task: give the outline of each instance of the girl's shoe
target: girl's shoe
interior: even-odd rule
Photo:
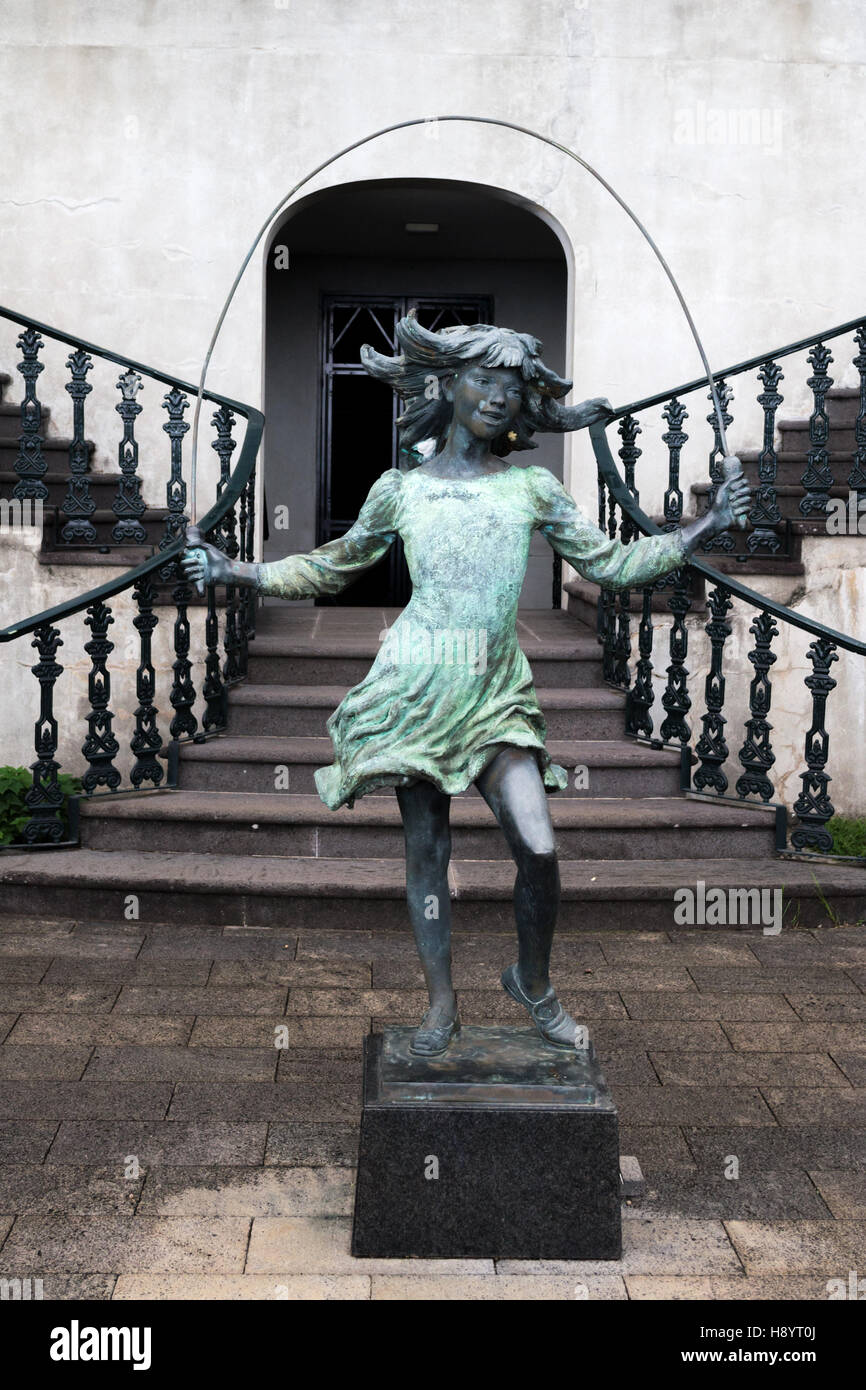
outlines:
[[[578,1047],[578,1033],[583,1031],[563,1007],[558,999],[551,985],[540,1000],[534,1001],[526,994],[520,982],[516,963],[505,970],[500,978],[503,988],[528,1011],[542,1039],[553,1047],[570,1051]]]
[[[408,1050],[415,1056],[432,1057],[440,1055],[446,1051],[452,1039],[459,1035],[461,1026],[458,1011],[451,1015],[445,1005],[435,1005],[428,1012],[412,1039]]]

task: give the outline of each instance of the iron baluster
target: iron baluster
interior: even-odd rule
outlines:
[[[234,413],[228,406],[222,405],[215,411],[211,421],[216,430],[217,436],[210,444],[218,455],[220,466],[220,476],[217,484],[216,493],[217,499],[221,496],[229,480],[232,454],[236,447],[236,442],[232,436],[232,432],[235,421]]]
[[[113,733],[113,714],[109,708],[110,692],[110,678],[106,662],[115,645],[107,636],[109,625],[114,622],[110,608],[102,601],[92,604],[87,610],[85,623],[91,630],[92,637],[83,647],[91,659],[91,668],[88,678],[88,695],[91,708],[86,718],[88,733],[81,750],[91,767],[83,775],[82,782],[85,793],[90,794],[100,785],[107,785],[113,792],[121,784],[121,774],[112,762],[119,751],[119,744]]]
[[[830,351],[821,341],[812,347],[806,361],[814,367],[814,372],[807,382],[814,395],[814,408],[809,421],[809,449],[806,468],[801,479],[805,492],[799,503],[799,510],[804,517],[815,511],[822,515],[826,514],[830,488],[834,485],[827,446],[829,435],[829,422],[825,407],[825,397],[833,382],[826,369],[833,360]]]
[[[758,486],[754,494],[749,519],[755,529],[747,537],[747,548],[750,554],[764,546],[774,555],[780,548],[780,540],[774,528],[782,524],[776,491],[778,461],[775,446],[775,416],[783,397],[777,389],[779,382],[785,378],[778,363],[769,358],[761,366],[758,374],[764,388],[756,399],[763,409],[763,445],[758,468]]]
[[[643,451],[635,444],[636,436],[643,430],[637,420],[631,415],[626,415],[620,422],[618,431],[623,441],[619,454],[623,464],[625,482],[634,499],[635,503],[639,503],[639,493],[635,484],[635,466]],[[624,510],[623,512],[620,530],[620,538],[625,545],[638,538],[639,534],[637,526]]]
[[[238,606],[241,601],[238,586],[229,584],[226,588],[225,627],[224,640],[225,660],[222,674],[226,684],[232,684],[240,679],[238,619]],[[224,552],[230,560],[238,559],[239,552],[236,510],[233,505],[226,514],[223,527]]]
[[[616,635],[614,640],[613,679],[615,684],[627,691],[632,683],[629,666],[631,651],[631,591],[624,590],[619,593]],[[639,499],[635,483],[635,464],[643,451],[635,444],[636,436],[642,429],[633,416],[627,416],[620,422],[619,431],[623,443],[619,451],[623,464],[626,484],[636,503]],[[638,537],[638,529],[623,508],[620,529],[620,541],[626,545]]]
[[[812,674],[805,678],[805,683],[812,693],[812,722],[805,741],[805,754],[808,770],[801,774],[802,789],[792,809],[801,823],[791,836],[792,846],[829,854],[833,849],[833,838],[825,826],[835,812],[826,787],[831,779],[825,770],[829,751],[829,737],[825,725],[827,696],[837,683],[829,674],[831,664],[838,659],[835,643],[827,639],[820,638],[810,644],[807,652],[813,668]]]
[[[196,698],[196,692],[191,678],[192,664],[189,658],[190,644],[190,628],[188,616],[188,604],[193,592],[191,584],[180,582],[172,589],[172,600],[176,608],[176,615],[173,627],[173,640],[175,656],[172,668],[173,680],[170,695],[170,702],[175,713],[169,725],[172,738],[177,739],[186,734],[192,736],[196,733],[198,722],[193,710]]]
[[[688,439],[688,434],[683,431],[682,426],[688,415],[687,407],[674,396],[664,407],[662,414],[669,428],[662,436],[663,442],[667,445],[669,453],[669,473],[668,486],[664,496],[664,513],[666,524],[664,529],[669,530],[680,524],[683,513],[683,495],[679,485],[679,473],[682,448]]]
[[[223,679],[219,649],[219,627],[215,584],[206,587],[207,605],[205,627],[205,677],[202,688],[205,710],[202,721],[204,731],[226,727],[227,722],[227,692]],[[220,464],[220,474],[216,490],[217,499],[221,496],[229,480],[232,454],[237,445],[232,435],[235,418],[231,409],[223,404],[214,414],[211,421],[215,428],[217,436],[210,446],[217,452]],[[221,550],[226,551],[228,527],[225,518],[207,538]]]
[[[18,336],[17,345],[22,353],[22,361],[18,363],[18,369],[24,379],[25,389],[21,404],[21,430],[15,467],[18,479],[13,489],[13,497],[22,500],[48,500],[49,492],[43,480],[48,467],[43,455],[42,408],[36,392],[37,379],[45,365],[37,357],[44,344],[38,331],[30,326]]]
[[[634,735],[645,734],[647,738],[652,738],[653,720],[650,712],[654,702],[652,652],[653,642],[652,603],[654,585],[643,589],[642,612],[638,634],[639,658],[636,665],[634,682],[627,695],[625,727],[627,733]]]
[[[163,425],[163,429],[169,436],[171,443],[170,477],[166,487],[166,493],[168,514],[166,518],[165,531],[158,548],[163,551],[185,532],[188,518],[185,513],[187,497],[187,488],[182,476],[182,439],[191,426],[182,417],[189,404],[187,396],[176,386],[163,398],[163,408],[167,410],[169,418]],[[160,569],[160,576],[165,580],[171,580],[178,571],[175,561]]]
[[[725,698],[725,679],[723,673],[723,646],[732,629],[725,616],[733,606],[729,590],[719,583],[707,596],[711,617],[705,628],[711,643],[711,662],[705,685],[706,713],[702,716],[703,732],[696,744],[696,752],[701,764],[694,774],[693,783],[695,790],[701,791],[710,786],[722,796],[728,787],[728,779],[722,768],[728,757],[729,751],[724,736],[726,720],[722,712]]]
[[[209,584],[206,588],[206,600],[205,643],[206,647],[205,670],[202,693],[206,705],[202,720],[203,730],[208,731],[215,728],[225,728],[227,721],[227,694],[222,678],[219,651],[219,627],[216,600],[215,585]]]
[[[722,459],[724,455],[718,418],[714,408],[706,418],[708,423],[713,427],[714,443],[709,455],[709,474],[711,486],[707,498],[707,508],[712,507],[723,479]],[[725,530],[702,542],[702,549],[706,554],[716,549],[728,553],[735,549],[735,540],[729,531]],[[733,398],[732,388],[721,378],[717,382],[717,392],[722,411],[723,422],[726,430],[734,419],[726,407]],[[707,398],[712,401],[711,392]]]
[[[152,634],[158,623],[158,618],[153,610],[158,590],[146,575],[135,583],[133,592],[139,613],[132,620],[140,636],[140,659],[136,675],[136,690],[138,706],[135,712],[135,731],[130,745],[136,760],[130,774],[130,780],[137,789],[148,780],[158,787],[163,778],[164,772],[158,758],[163,746],[157,722],[158,711],[154,704],[155,692],[155,672],[152,664],[151,645]]]
[[[53,693],[55,682],[64,669],[55,659],[57,648],[63,644],[59,630],[45,622],[35,629],[31,646],[37,648],[40,660],[31,668],[40,683],[40,714],[35,724],[35,743],[36,761],[31,765],[33,780],[23,800],[32,815],[22,831],[26,844],[62,843],[65,832],[62,817],[64,798],[59,782],[59,764],[56,760],[58,726],[53,713]]]
[[[93,388],[86,380],[86,375],[93,365],[91,356],[81,348],[70,354],[66,364],[73,378],[64,387],[73,399],[73,434],[69,451],[70,476],[67,493],[60,509],[68,519],[61,532],[62,540],[68,544],[94,544],[97,540],[97,532],[90,518],[95,510],[95,503],[90,494],[88,475],[89,469],[89,453],[84,434],[84,400]]]
[[[130,367],[118,379],[116,384],[123,398],[115,407],[123,422],[123,437],[118,446],[118,462],[121,473],[116,496],[112,504],[112,509],[117,519],[112,531],[112,539],[119,544],[127,543],[140,544],[147,542],[147,534],[140,520],[146,509],[137,472],[139,452],[135,432],[135,420],[143,409],[135,397],[142,386],[142,377]]]
[[[629,590],[620,590],[619,595],[619,607],[616,619],[617,626],[613,647],[613,681],[619,688],[628,689],[631,683],[631,679],[629,666],[631,650],[630,621],[631,617],[630,608],[631,594]]]
[[[691,706],[688,690],[688,669],[685,663],[688,649],[688,636],[685,619],[692,606],[686,568],[679,568],[659,584],[661,588],[673,582],[673,590],[667,602],[673,616],[669,638],[670,663],[667,669],[667,685],[662,697],[662,704],[667,714],[659,729],[662,741],[678,739],[685,744],[689,741],[691,731],[685,717]],[[689,436],[681,427],[688,414],[685,405],[674,396],[667,402],[662,413],[670,428],[661,436],[669,450],[669,477],[664,499],[665,530],[673,530],[681,523],[683,512],[683,496],[679,483],[681,451]]]
[[[855,448],[852,470],[847,480],[849,488],[856,490],[858,502],[858,518],[860,502],[866,495],[866,324],[859,326],[855,335],[859,351],[853,360],[859,372],[859,409],[854,428]]]
[[[749,629],[755,640],[755,647],[747,654],[755,673],[750,684],[750,717],[746,724],[746,740],[739,752],[739,759],[744,769],[736,784],[736,792],[741,799],[757,794],[766,803],[773,797],[773,786],[767,774],[775,759],[769,737],[772,727],[767,718],[771,707],[772,689],[768,672],[777,659],[771,648],[771,643],[779,630],[775,620],[769,613],[763,611],[753,619]]]
[[[692,706],[688,693],[688,669],[685,663],[688,649],[688,634],[685,619],[692,606],[692,602],[686,588],[685,569],[676,570],[677,580],[676,587],[667,602],[673,616],[670,633],[670,664],[667,669],[667,686],[660,700],[667,714],[660,728],[661,739],[666,742],[678,739],[683,743],[689,742],[691,731],[685,717]]]

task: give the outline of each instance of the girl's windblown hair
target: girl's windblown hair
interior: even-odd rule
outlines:
[[[552,400],[566,395],[573,383],[556,375],[541,359],[542,343],[533,336],[488,324],[463,325],[432,331],[421,327],[412,311],[397,324],[397,339],[402,353],[393,357],[384,356],[365,344],[361,349],[361,361],[369,374],[390,385],[405,402],[405,408],[397,422],[404,447],[414,446],[425,440],[434,440],[436,453],[443,448],[453,409],[441,388],[442,381],[470,364],[519,369],[525,383],[522,409],[508,427],[515,439],[504,433],[491,444],[491,452],[502,457],[515,450],[536,448],[532,433],[552,427],[547,418]]]

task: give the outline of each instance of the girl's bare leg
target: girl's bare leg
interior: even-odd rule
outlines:
[[[410,919],[428,990],[430,1009],[421,1025],[420,1033],[437,1026],[446,1028],[457,1016],[457,1003],[451,975],[451,913],[447,873],[451,850],[449,818],[450,797],[438,790],[431,782],[421,781],[409,787],[396,789],[405,833],[407,896]]]
[[[530,750],[507,747],[489,764],[477,781],[478,787],[499,822],[518,870],[514,891],[514,904],[519,946],[519,972],[525,990],[533,998],[540,998],[550,986],[549,965],[560,895],[560,879],[554,838],[544,786],[535,756]]]
[[[535,756],[532,751],[508,746],[497,755],[477,780],[478,788],[493,811],[503,831],[517,867],[514,901],[519,950],[518,963],[504,972],[501,980],[506,990],[528,1010],[542,1038],[551,1045],[563,1049],[585,1046],[584,1033],[564,1009],[550,984],[549,965],[560,895],[560,882],[554,837],[543,783]]]

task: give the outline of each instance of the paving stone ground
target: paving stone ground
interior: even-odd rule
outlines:
[[[620,1110],[623,1153],[636,1155],[647,1179],[647,1196],[624,1207],[624,1255],[618,1263],[353,1260],[348,1249],[360,1102],[360,1046],[364,1034],[388,1021],[415,1021],[424,1010],[422,981],[409,935],[0,919],[0,1279],[41,1278],[46,1299],[822,1299],[866,1273],[866,926],[787,932],[775,939],[755,932],[583,933],[560,937],[554,974],[565,1002],[589,1027]],[[526,1022],[498,985],[499,971],[513,959],[513,937],[488,934],[455,938],[455,969],[465,1023]]]

